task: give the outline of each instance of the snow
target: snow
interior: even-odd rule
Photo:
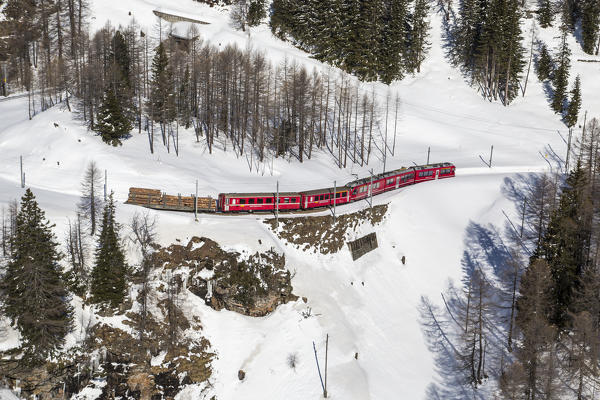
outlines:
[[[439,381],[434,361],[422,336],[417,307],[423,294],[438,303],[448,279],[459,280],[469,222],[500,225],[506,221],[502,211],[514,215],[513,205],[500,192],[505,178],[524,173],[537,173],[560,168],[565,156],[568,131],[548,105],[544,89],[532,69],[525,97],[519,97],[508,107],[485,101],[446,60],[441,17],[432,13],[431,49],[420,74],[393,84],[389,90],[382,84],[361,84],[363,90],[374,90],[381,103],[388,93],[402,97],[395,154],[387,159],[386,170],[425,162],[429,146],[431,162],[450,161],[457,165],[457,178],[425,183],[375,197],[375,204],[391,204],[386,220],[379,226],[360,225],[355,237],[376,231],[380,248],[353,262],[346,248],[332,255],[306,253],[278,239],[263,222],[263,216],[201,214],[197,223],[191,214],[148,211],[158,217],[160,242],[165,245],[180,239],[184,245],[193,236],[205,236],[217,241],[224,249],[239,251],[243,256],[273,248],[285,254],[288,268],[293,272],[294,293],[309,300],[288,303],[266,317],[252,318],[224,310],[217,312],[187,291],[183,303],[186,313],[199,317],[204,330],[185,334],[207,336],[216,355],[212,385],[191,385],[178,395],[178,400],[216,396],[220,399],[257,398],[316,399],[321,393],[312,344],[314,340],[323,363],[325,334],[329,334],[328,391],[332,399],[363,399],[424,398],[428,384]],[[328,155],[318,152],[302,165],[293,160],[275,159],[249,169],[249,159],[222,150],[222,143],[210,156],[204,142],[197,143],[192,131],[180,132],[180,157],[158,145],[154,155],[149,154],[146,136],[135,134],[118,149],[105,145],[60,105],[27,120],[27,98],[15,98],[0,103],[3,120],[0,129],[0,207],[21,196],[18,163],[22,154],[27,181],[61,239],[64,235],[67,218],[74,218],[82,173],[91,159],[108,172],[108,185],[119,202],[125,201],[129,186],[160,188],[169,193],[192,194],[196,178],[202,195],[236,191],[274,191],[278,180],[282,191],[312,189],[355,179],[353,174],[366,177],[370,168],[381,172],[384,160],[376,150],[371,166],[336,169]],[[197,27],[202,39],[221,46],[231,43],[263,51],[274,64],[288,58],[327,72],[328,67],[272,36],[264,24],[246,34],[231,29],[226,9],[209,7],[190,0],[171,2],[163,0],[96,0],[92,2],[92,29],[101,28],[109,17],[114,25],[130,23],[131,17],[155,38],[157,34],[155,9],[209,22]],[[600,63],[572,62],[571,82],[580,73],[583,85],[583,110],[599,111]],[[100,318],[74,297],[76,330],[67,337],[67,348],[81,341],[86,321],[102,321],[130,332],[122,317]],[[1,322],[0,351],[18,346],[18,334]],[[537,29],[535,34],[553,48],[557,41],[557,29]],[[119,203],[118,218],[123,224],[140,208]],[[97,385],[79,394],[77,399],[92,399],[101,392]],[[595,57],[582,54],[574,38],[569,39],[574,59]],[[351,212],[367,207],[365,201],[338,208],[338,212]],[[298,362],[295,370],[286,365],[289,354],[297,354]],[[493,168],[485,166],[493,146]],[[238,381],[237,370],[246,370],[246,379]],[[531,20],[524,21],[526,44]],[[581,136],[581,129],[574,129],[574,138]],[[303,314],[310,308],[312,316],[304,319]],[[404,254],[406,266],[399,261]]]
[[[0,389],[0,400],[17,400],[18,398],[13,392],[7,389],[1,388]]]

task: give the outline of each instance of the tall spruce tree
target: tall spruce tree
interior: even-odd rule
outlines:
[[[549,53],[546,45],[542,43],[540,50],[537,62],[536,69],[537,74],[540,81],[544,81],[548,79],[553,75],[553,71],[554,67],[552,58]]]
[[[563,32],[560,46],[558,50],[557,59],[555,62],[556,68],[554,72],[553,80],[554,92],[552,100],[552,108],[556,113],[561,114],[564,110],[564,105],[567,98],[567,92],[569,73],[571,52],[567,42],[567,29],[563,26]]]
[[[52,230],[53,226],[46,220],[44,211],[40,209],[31,189],[27,189],[21,200],[21,204],[16,220],[16,230],[12,238],[10,258],[2,285],[4,289],[4,311],[16,325],[22,336],[22,345],[25,351],[25,360],[40,361],[62,347],[66,335],[72,328],[72,309],[69,303],[69,295],[62,278],[61,268],[59,262],[62,256],[57,249],[58,244]]]
[[[248,7],[247,22],[248,26],[258,26],[262,20],[266,17],[267,13],[266,7],[265,0],[251,0]]]
[[[566,181],[566,185],[561,196],[558,209],[554,211],[540,248],[537,252],[549,265],[552,277],[551,303],[552,309],[552,322],[561,329],[568,326],[569,316],[574,292],[579,290],[582,273],[587,262],[587,249],[589,245],[590,229],[590,217],[586,212],[590,200],[587,190],[587,178],[579,161],[577,166],[569,175]]]
[[[131,123],[123,111],[123,107],[118,98],[115,94],[112,88],[108,88],[105,93],[103,101],[99,109],[95,129],[101,136],[102,140],[106,143],[115,146],[123,145],[121,140],[127,137],[132,128]]]
[[[429,8],[429,4],[427,0],[415,0],[414,9],[412,14],[411,23],[410,36],[408,41],[407,60],[407,68],[412,72],[420,72],[420,67],[425,58],[426,52],[429,45],[427,38],[429,27],[428,16]]]
[[[98,239],[95,255],[95,263],[92,272],[91,293],[93,302],[114,308],[120,305],[125,297],[127,266],[125,260],[125,256],[120,242],[119,231],[119,226],[115,219],[115,206],[112,192],[104,208],[100,233]]]
[[[147,106],[149,110],[149,114],[154,121],[164,124],[174,120],[176,111],[175,106],[174,92],[172,83],[173,79],[164,45],[160,43],[153,58],[151,72],[152,72],[150,97]]]
[[[553,4],[551,0],[538,0],[538,6],[537,10],[538,22],[542,28],[547,28],[552,26],[552,20],[554,15],[553,8]]]
[[[390,0],[386,8],[385,19],[382,35],[382,41],[379,64],[381,82],[388,84],[397,79],[402,79],[403,75],[404,69],[415,70],[408,65],[406,57],[409,53],[407,49],[408,36],[408,17],[407,2],[404,0]],[[427,33],[425,28],[425,35]]]
[[[600,29],[600,1],[596,0],[581,0],[581,19],[582,41],[582,47],[585,52],[589,54],[594,54],[598,40],[598,36]]]
[[[565,121],[568,127],[573,127],[577,122],[581,105],[581,89],[580,78],[581,77],[577,76],[575,81],[574,86],[571,92],[571,98],[567,109],[567,113],[565,116]]]

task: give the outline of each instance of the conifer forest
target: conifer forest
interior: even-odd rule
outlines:
[[[0,0],[0,400],[31,399],[178,399],[431,399],[600,400],[600,0],[111,0]],[[229,197],[242,196],[241,211],[227,212]],[[372,247],[356,256],[355,246]],[[199,200],[215,207],[199,210]],[[306,204],[327,200],[311,210]],[[249,206],[272,205],[267,211]]]

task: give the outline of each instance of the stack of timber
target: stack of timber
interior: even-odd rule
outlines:
[[[154,209],[158,209],[194,212],[196,199],[193,195],[188,196],[176,195],[168,195],[157,189],[137,188],[131,187],[129,191],[128,199],[125,204],[132,204]],[[215,212],[217,209],[217,200],[210,197],[197,197],[197,207],[198,211],[208,211]]]

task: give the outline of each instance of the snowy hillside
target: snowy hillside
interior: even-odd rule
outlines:
[[[273,248],[285,254],[295,295],[308,298],[283,305],[266,317],[247,317],[227,310],[215,311],[186,291],[181,302],[188,318],[198,317],[216,358],[213,362],[212,387],[200,394],[200,388],[188,387],[178,395],[179,399],[217,398],[222,399],[317,399],[321,392],[313,351],[313,340],[322,354],[326,334],[330,334],[328,389],[331,399],[421,399],[432,382],[440,382],[440,372],[423,336],[418,307],[423,295],[441,304],[440,294],[450,279],[459,280],[465,243],[478,239],[467,235],[469,223],[503,225],[507,221],[502,211],[513,217],[517,212],[501,191],[504,180],[517,175],[564,168],[568,130],[550,108],[543,88],[532,68],[526,94],[507,107],[484,100],[446,60],[441,15],[431,12],[431,50],[419,74],[392,85],[360,84],[366,90],[374,89],[381,102],[388,93],[401,98],[395,154],[387,159],[386,170],[425,163],[429,146],[431,162],[451,161],[457,168],[457,178],[420,184],[374,198],[375,204],[390,204],[386,220],[375,228],[364,224],[350,236],[350,240],[376,230],[380,248],[353,262],[346,247],[337,253],[325,255],[300,250],[278,238],[263,221],[265,216],[201,214],[197,223],[191,214],[150,211],[158,217],[160,245],[166,245],[195,236],[206,236],[225,248],[248,254]],[[26,97],[0,101],[0,207],[21,196],[18,158],[22,155],[27,186],[32,189],[60,239],[64,237],[68,218],[74,218],[84,168],[92,160],[108,172],[108,186],[119,202],[117,216],[124,225],[139,208],[124,204],[129,186],[159,188],[169,193],[191,194],[198,178],[200,194],[215,196],[220,192],[274,191],[278,180],[282,191],[297,191],[341,184],[383,169],[381,150],[375,150],[372,162],[365,167],[333,168],[330,155],[320,152],[304,163],[280,158],[261,164],[218,148],[210,156],[204,142],[197,142],[192,129],[179,134],[181,149],[178,156],[159,145],[151,156],[145,135],[136,133],[119,148],[108,147],[61,104],[28,120]],[[227,10],[205,6],[191,0],[93,0],[91,29],[101,28],[109,18],[113,25],[130,23],[132,16],[151,36],[156,36],[154,9],[207,21],[198,28],[202,39],[222,46],[232,42],[261,51],[275,64],[288,57],[324,71],[329,68],[290,45],[274,38],[265,24],[245,34],[231,29]],[[572,81],[580,73],[583,84],[583,107],[591,118],[600,110],[600,63],[582,63],[575,60],[585,57],[572,37]],[[0,350],[18,345],[14,330],[0,332]],[[553,48],[557,31],[536,28],[536,36]],[[347,213],[368,207],[367,201],[338,208],[338,212]],[[76,329],[67,339],[70,346],[83,339]],[[529,40],[531,20],[524,20],[524,44]],[[297,354],[297,367],[288,367],[288,355]],[[90,311],[77,306],[75,320]],[[486,165],[493,145],[492,169]],[[247,377],[240,382],[237,373],[242,368]],[[574,140],[582,134],[579,128],[574,130]],[[302,317],[309,306],[313,316]]]

